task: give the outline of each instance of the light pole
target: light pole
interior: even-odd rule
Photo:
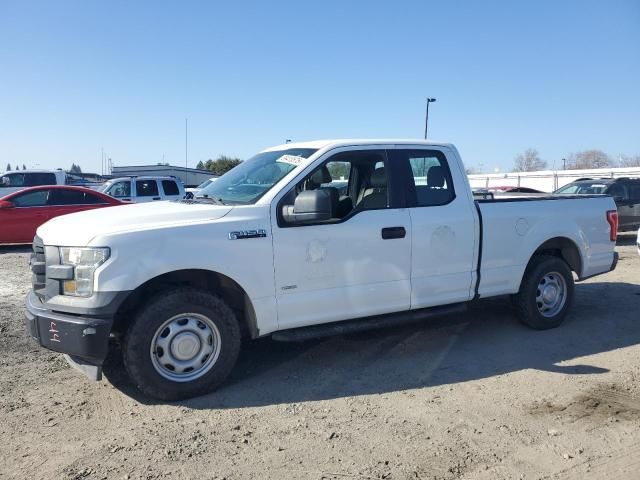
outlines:
[[[428,127],[429,106],[429,104],[436,101],[436,98],[427,98],[426,114],[425,123],[425,133],[424,138],[427,139]]]

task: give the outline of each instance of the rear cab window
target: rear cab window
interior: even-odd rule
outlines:
[[[174,196],[179,195],[179,190],[178,186],[176,182],[172,180],[162,180],[162,187],[165,195],[168,196]]]
[[[420,207],[439,206],[447,204],[455,199],[455,191],[449,166],[444,153],[438,150],[426,149],[395,149],[389,151],[391,161],[404,164],[406,170],[409,176],[407,180],[407,201],[410,206]]]

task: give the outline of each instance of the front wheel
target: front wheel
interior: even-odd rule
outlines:
[[[521,321],[532,328],[541,330],[557,327],[562,323],[573,299],[574,289],[574,280],[570,269],[564,261],[557,257],[546,255],[540,255],[533,258],[527,268],[519,291],[513,298],[518,315]]]
[[[166,292],[154,298],[138,312],[126,334],[123,346],[123,356],[125,367],[130,378],[143,393],[156,399],[169,401],[189,398],[211,392],[227,378],[238,357],[241,335],[237,320],[231,309],[217,296],[192,288],[182,288],[171,292]]]

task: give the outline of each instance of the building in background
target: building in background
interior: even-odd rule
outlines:
[[[218,177],[211,172],[212,171],[174,166],[167,164],[157,164],[155,165],[125,166],[113,166],[111,170],[111,176],[115,178],[126,176],[173,176],[181,180],[185,187],[196,187],[208,179]]]

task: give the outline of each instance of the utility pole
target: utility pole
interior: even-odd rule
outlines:
[[[429,104],[436,101],[436,98],[427,98],[426,112],[425,125],[425,132],[424,136],[425,140],[427,139],[428,127],[429,106]]]
[[[185,118],[185,186],[188,185],[187,176],[188,178],[188,170],[187,172],[188,164],[188,120],[189,119]]]
[[[563,170],[566,170],[566,158],[562,158],[563,166]]]

